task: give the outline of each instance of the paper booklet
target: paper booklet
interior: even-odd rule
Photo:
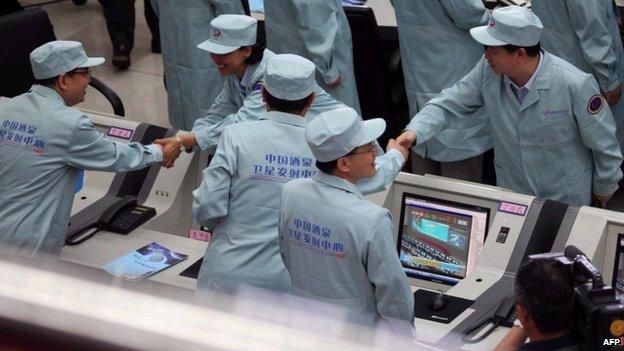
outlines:
[[[149,244],[114,260],[103,267],[105,270],[113,275],[130,280],[139,280],[149,276],[172,266],[188,258],[188,255],[183,254],[172,251],[162,246],[155,242]]]

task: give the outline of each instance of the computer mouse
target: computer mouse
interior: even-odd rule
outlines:
[[[449,297],[445,294],[441,292],[437,294],[433,296],[432,296],[429,302],[429,309],[433,311],[438,311],[443,310],[446,306],[449,300]]]

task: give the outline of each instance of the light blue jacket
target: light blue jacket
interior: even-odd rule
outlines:
[[[612,48],[612,38],[604,22],[602,4],[603,0],[532,0],[532,10],[540,19],[544,26],[541,41],[542,47],[549,52],[567,61],[583,71],[594,75],[602,91],[609,91],[615,89],[620,83],[617,73],[617,58]]]
[[[279,255],[277,232],[279,200],[283,184],[291,179],[312,177],[316,172],[315,160],[304,139],[306,120],[300,116],[277,112],[268,112],[258,121],[233,125],[224,130],[221,141],[209,166],[203,173],[203,180],[199,188],[193,192],[194,198],[193,210],[196,221],[214,233],[204,258],[198,281],[198,289],[223,289],[227,291],[232,286],[242,283],[280,291],[289,291],[289,278]],[[378,167],[378,174],[359,183],[360,188],[366,193],[378,192],[387,188],[400,170],[404,156],[392,150],[379,158],[386,158],[391,160]],[[382,166],[395,165],[390,168]]]
[[[290,274],[293,293],[352,308],[351,320],[370,325],[379,318],[403,320],[412,323],[414,316],[414,300],[409,284],[398,257],[392,220],[389,211],[365,200],[355,185],[342,178],[319,172],[311,179],[301,179],[292,181],[284,185],[281,198],[279,225],[279,243],[284,263]]]
[[[63,245],[69,221],[77,177],[80,169],[107,171],[128,171],[141,168],[162,160],[162,150],[156,145],[144,146],[137,143],[124,144],[112,142],[99,133],[83,113],[66,105],[61,96],[52,89],[39,85],[34,85],[29,92],[8,100],[0,101],[0,198],[0,244],[9,251],[32,256],[42,253],[58,255]]]
[[[395,10],[399,33],[402,61],[407,95],[410,108],[410,116],[414,116],[428,101],[466,75],[480,59],[484,51],[483,46],[471,39],[468,29],[487,24],[487,12],[481,0],[444,0],[440,1],[422,0],[390,0]],[[477,112],[472,118],[455,121],[439,134],[413,149],[419,155],[443,162],[457,161],[479,155],[492,147],[492,139],[484,109]]]
[[[624,82],[624,51],[616,16],[615,13],[615,5],[613,0],[602,0],[600,4],[601,5],[603,18],[612,38],[612,48],[617,58],[617,74],[620,82]],[[616,106],[611,106],[612,113],[617,126],[618,126],[617,135],[621,149],[624,145],[624,95]]]
[[[336,99],[355,109],[359,112],[360,108],[353,66],[352,42],[350,28],[340,0],[269,0],[264,3],[266,29],[267,47],[277,53],[293,53],[309,59],[317,66],[317,80],[321,87]],[[342,82],[336,88],[330,89],[326,85],[335,81],[340,75]]]
[[[598,195],[611,195],[618,187],[618,181],[623,177],[620,168],[622,157],[615,135],[615,126],[610,110],[600,95],[595,79],[559,58],[543,51],[541,55],[542,63],[531,88],[521,105],[501,75],[495,74],[483,58],[468,75],[430,101],[416,116],[406,128],[416,133],[418,143],[422,143],[446,127],[448,121],[471,113],[482,106],[486,106],[494,140],[497,185],[522,193],[578,205],[590,204],[592,191]]]
[[[209,53],[195,47],[210,36],[210,21],[221,14],[243,14],[243,8],[240,0],[151,0],[153,7],[159,18],[162,54],[168,99],[169,120],[172,126],[181,130],[191,130],[196,119],[205,116],[220,90],[223,80],[211,58]]]

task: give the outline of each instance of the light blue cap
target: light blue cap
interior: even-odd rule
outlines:
[[[316,66],[310,61],[300,56],[292,54],[280,54],[271,57],[268,61],[264,77],[264,88],[273,96],[280,99],[292,101],[302,99],[307,97],[314,92],[316,83],[315,78]]]
[[[106,60],[100,57],[88,58],[81,43],[76,41],[51,41],[33,50],[30,54],[30,61],[34,77],[39,80],[52,78],[71,71],[76,68],[90,67],[100,65]]]
[[[386,125],[385,120],[378,118],[363,121],[355,110],[348,107],[336,109],[321,113],[309,123],[306,129],[305,136],[308,145],[317,161],[324,162],[328,162],[336,160],[348,154],[357,147],[367,144],[377,139],[385,131]]]
[[[529,9],[517,6],[507,6],[493,11],[490,16],[490,20],[488,25],[470,29],[470,33],[475,40],[480,43],[487,46],[502,46],[510,44],[515,46],[528,47],[538,44],[543,27],[542,23],[538,17]]]
[[[210,37],[196,47],[215,54],[226,54],[234,51],[243,46],[250,46],[256,44],[257,28],[257,20],[251,17],[244,15],[225,14],[217,17],[211,21]]]

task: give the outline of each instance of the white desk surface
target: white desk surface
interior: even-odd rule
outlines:
[[[143,229],[138,229],[126,235],[124,235],[102,231],[97,233],[94,237],[77,246],[64,246],[59,259],[95,268],[101,268],[112,261],[152,242],[156,242],[170,250],[189,255],[187,259],[147,278],[154,281],[195,290],[196,280],[191,278],[180,276],[179,274],[199,259],[203,257],[207,246],[206,242],[195,240],[180,236],[167,234]]]

